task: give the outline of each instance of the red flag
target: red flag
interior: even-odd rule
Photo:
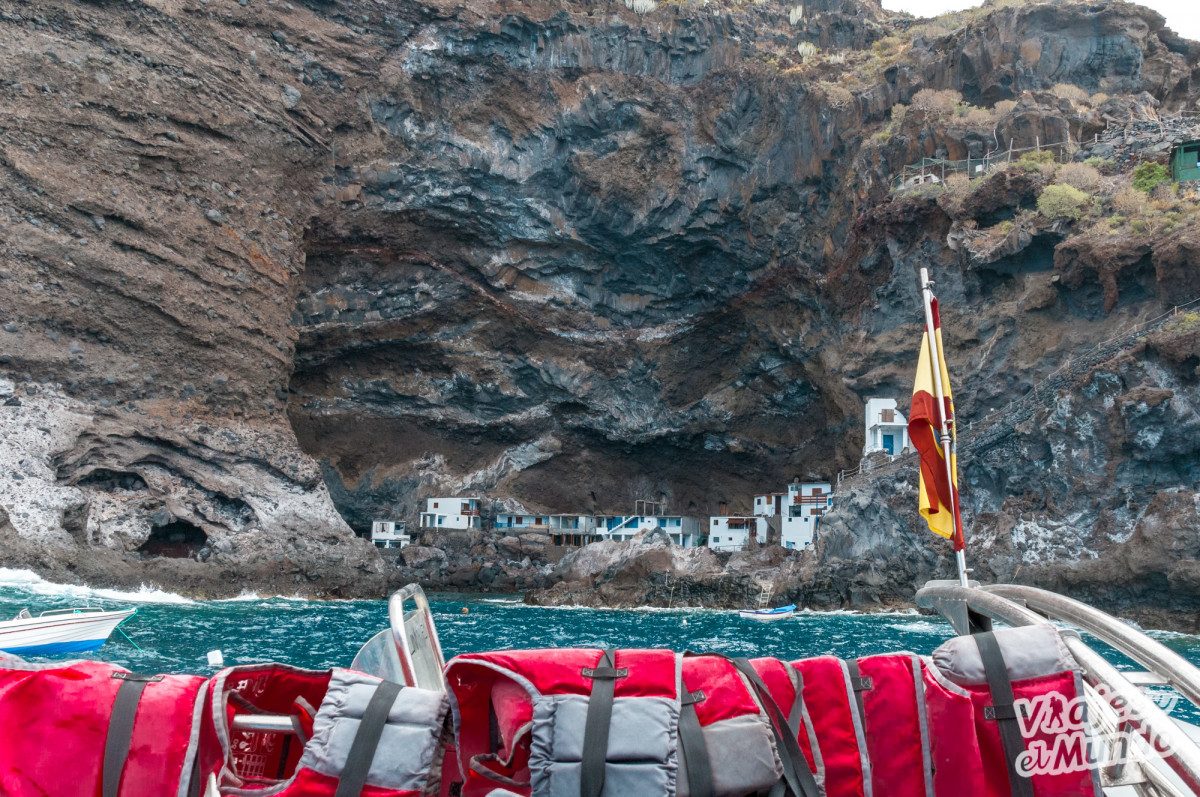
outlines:
[[[955,550],[963,550],[964,541],[958,491],[957,465],[954,450],[954,413],[950,382],[943,348],[937,300],[933,298],[931,305],[935,339],[930,341],[928,330],[923,334],[908,423],[910,441],[917,450],[920,458],[919,481],[919,511],[935,534],[953,540]],[[936,347],[944,405],[942,409],[949,428],[951,443],[949,452],[945,451],[940,441],[941,417],[937,405],[931,345]],[[950,466],[948,475],[946,460],[948,455]]]

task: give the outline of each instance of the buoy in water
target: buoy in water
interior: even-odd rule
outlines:
[[[685,616],[682,620],[682,626],[688,626],[688,620]]]
[[[214,667],[220,667],[224,666],[224,660],[222,651],[218,649],[207,652],[207,661],[209,666]]]
[[[460,614],[464,615],[469,614],[469,608],[464,606],[460,609]]]

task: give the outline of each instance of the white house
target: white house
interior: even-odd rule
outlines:
[[[903,414],[898,411],[895,398],[867,398],[865,412],[865,432],[864,457],[876,451],[884,451],[891,456],[897,455],[909,446],[907,422]]]
[[[481,497],[440,497],[427,499],[426,511],[420,514],[420,526],[422,530],[469,530],[482,528],[481,508],[482,502]]]
[[[787,497],[787,493],[768,493],[754,496],[753,512],[756,516],[771,517],[782,514],[784,502]]]
[[[553,545],[570,546],[578,546],[585,545],[596,540],[596,531],[595,518],[589,515],[569,514],[529,514],[503,513],[496,516],[494,527],[499,531],[531,531],[542,532],[550,536]]]
[[[376,548],[405,548],[411,541],[411,537],[406,532],[406,524],[402,521],[383,521],[377,520],[372,522],[371,539]]]
[[[715,516],[710,518],[708,530],[708,547],[717,551],[737,551],[744,550],[749,541],[752,531],[760,544],[765,544],[767,540],[768,522],[766,516],[758,516]]]
[[[629,540],[641,532],[657,528],[664,530],[674,544],[684,547],[698,547],[701,534],[701,523],[699,518],[687,516],[653,515],[596,515],[595,520],[595,532],[599,539],[621,541]]]
[[[504,513],[496,515],[494,527],[498,530],[534,530],[549,533],[550,527],[550,516],[546,514],[526,514]]]
[[[596,522],[594,517],[589,515],[565,514],[555,514],[549,516],[551,537],[554,545],[576,546],[585,545],[596,540]]]
[[[802,550],[813,544],[820,520],[832,505],[832,486],[825,482],[796,482],[789,485],[786,508],[782,520],[781,544],[787,549]]]

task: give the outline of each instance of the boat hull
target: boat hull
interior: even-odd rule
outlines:
[[[752,612],[739,612],[740,617],[758,622],[772,622],[780,620],[789,619],[794,616],[794,612],[767,614],[760,614]]]
[[[5,646],[0,648],[4,652],[16,655],[49,655],[65,653],[94,651],[99,648],[107,641],[107,637],[99,639],[60,642],[14,647]]]
[[[23,619],[0,623],[0,650],[14,655],[46,655],[89,651],[101,647],[121,622],[133,614],[134,610],[58,615]]]
[[[778,620],[789,619],[794,616],[795,608],[795,604],[788,604],[790,605],[778,607],[773,609],[745,610],[739,611],[739,616],[744,619],[748,619],[760,622],[770,622]]]

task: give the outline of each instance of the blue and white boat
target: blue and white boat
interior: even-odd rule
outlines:
[[[34,616],[25,608],[12,620],[0,622],[0,651],[20,655],[40,655],[89,651],[101,647],[121,622],[136,613],[136,609],[108,611],[96,608],[84,607],[46,611]]]
[[[793,617],[796,609],[795,603],[789,605],[773,608],[766,608],[755,610],[743,610],[739,611],[739,616],[744,619],[748,619],[763,622],[768,622],[786,619]]]

